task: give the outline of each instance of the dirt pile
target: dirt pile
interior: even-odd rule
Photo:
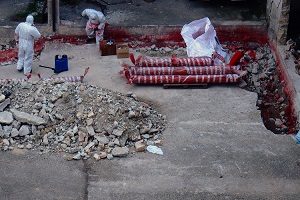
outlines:
[[[125,156],[133,152],[137,152],[144,151],[147,145],[161,145],[161,135],[166,123],[166,117],[161,115],[148,104],[138,101],[136,95],[129,93],[127,96],[94,86],[77,83],[47,82],[46,81],[33,83],[28,82],[16,83],[12,83],[0,86],[0,145],[2,150],[11,150],[15,148],[24,148],[37,150],[41,152],[65,152],[69,154],[68,159],[85,159],[93,157],[97,160],[106,158],[111,159],[115,156],[118,157]]]

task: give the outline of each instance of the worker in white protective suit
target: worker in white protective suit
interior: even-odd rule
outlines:
[[[40,38],[41,36],[40,32],[37,29],[33,24],[34,19],[32,15],[28,15],[26,19],[26,22],[23,22],[18,25],[15,30],[15,39],[18,43],[18,57],[17,70],[21,72],[22,71],[24,71],[24,74],[27,75],[31,73],[32,71],[32,64],[34,53],[34,40]]]
[[[94,10],[95,9],[86,9],[82,12],[82,16],[85,17],[87,16],[89,19],[86,25],[86,33],[89,39],[97,37],[96,38],[96,43],[99,44],[99,42],[103,40],[103,36],[104,32],[105,24],[106,19],[102,12]]]

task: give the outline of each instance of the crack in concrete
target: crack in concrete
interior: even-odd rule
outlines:
[[[83,171],[85,175],[85,180],[84,195],[84,200],[88,200],[88,194],[89,178],[89,170],[90,168],[87,163],[87,160],[83,160],[83,162],[84,166]]]

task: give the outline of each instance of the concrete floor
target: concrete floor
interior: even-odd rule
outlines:
[[[139,153],[122,159],[106,160],[98,162],[91,160],[84,163],[80,161],[65,162],[61,155],[57,154],[40,156],[30,151],[17,155],[13,152],[0,152],[1,167],[0,180],[0,196],[9,199],[48,199],[131,199],[243,199],[299,199],[300,173],[300,148],[295,143],[290,136],[275,135],[265,128],[260,117],[260,113],[256,108],[256,94],[245,91],[235,86],[212,86],[208,89],[175,89],[165,90],[160,87],[151,87],[128,85],[124,79],[119,75],[121,61],[114,56],[104,57],[100,56],[95,45],[71,46],[73,45],[49,44],[43,52],[40,59],[34,62],[34,73],[40,72],[44,77],[52,75],[50,70],[37,68],[37,64],[50,65],[54,62],[54,55],[61,53],[66,53],[71,57],[70,64],[70,71],[59,76],[80,75],[88,65],[91,69],[85,80],[86,82],[124,93],[132,91],[168,117],[168,126],[164,133],[163,156],[153,155],[149,153]],[[15,69],[14,65],[1,67],[0,78],[10,78],[23,77]]]

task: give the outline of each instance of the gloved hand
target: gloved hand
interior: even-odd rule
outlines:
[[[103,29],[105,27],[105,23],[101,23],[98,25],[98,29]]]

